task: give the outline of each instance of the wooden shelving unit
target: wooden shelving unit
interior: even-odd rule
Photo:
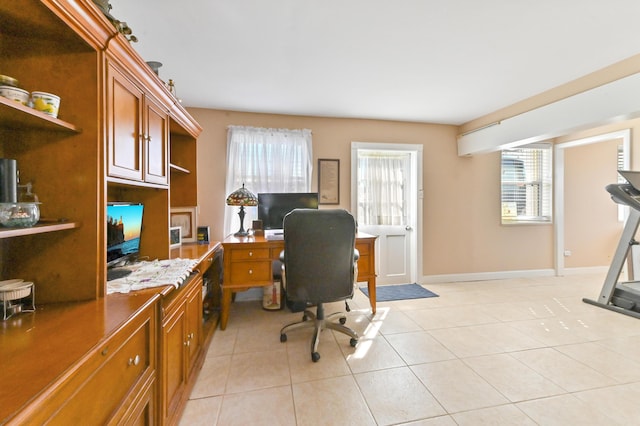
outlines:
[[[81,129],[71,123],[53,117],[17,102],[0,96],[0,125],[12,129],[23,129],[27,128],[38,129],[43,129],[53,131],[66,131],[80,133]]]
[[[174,164],[170,164],[170,169],[173,171],[175,171],[188,174],[191,173],[189,170]]]
[[[0,239],[47,233],[68,230],[78,228],[80,227],[80,223],[76,222],[66,222],[64,223],[53,223],[55,224],[48,223],[36,224],[35,226],[27,228],[0,228]]]

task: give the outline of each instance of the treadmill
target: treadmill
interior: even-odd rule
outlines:
[[[635,281],[631,251],[632,246],[640,244],[634,239],[640,223],[640,171],[626,171],[620,170],[619,173],[629,182],[622,184],[608,184],[605,189],[610,193],[613,201],[630,207],[629,214],[616,250],[597,301],[583,297],[583,302],[635,317],[640,319],[640,281]],[[625,261],[627,261],[628,277],[631,281],[619,282],[620,275]]]

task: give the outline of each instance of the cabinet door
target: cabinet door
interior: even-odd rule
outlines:
[[[143,181],[143,168],[142,124],[141,122],[142,114],[143,92],[111,63],[108,67],[107,90],[107,108],[106,112],[107,130],[107,174],[110,176]]]
[[[202,316],[202,279],[199,278],[193,290],[189,295],[187,299],[186,311],[187,333],[187,347],[188,351],[187,358],[187,377],[188,377],[195,362],[196,357],[198,356],[201,344]]]
[[[168,114],[147,98],[146,102],[146,131],[144,138],[146,143],[145,158],[145,181],[147,182],[168,185]]]
[[[162,417],[166,419],[170,418],[176,411],[177,407],[180,405],[186,383],[186,371],[185,367],[186,355],[185,346],[186,326],[184,302],[163,322],[162,335],[162,391],[163,395],[162,412]]]

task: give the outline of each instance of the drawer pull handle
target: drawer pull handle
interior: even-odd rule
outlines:
[[[193,332],[189,334],[189,339],[193,339],[194,337],[194,333]]]
[[[253,256],[253,252],[249,252],[249,256],[252,257]]]
[[[248,273],[251,275],[252,273],[253,275],[253,273],[252,269],[249,269]]]
[[[106,356],[108,354],[109,348],[107,347],[105,348],[101,351],[101,355],[104,356]]]
[[[188,347],[190,346],[190,342],[188,340],[184,342],[184,346]]]
[[[133,358],[129,358],[128,363],[129,366],[133,365],[135,366],[139,365],[140,361],[140,357],[141,356],[137,355]]]

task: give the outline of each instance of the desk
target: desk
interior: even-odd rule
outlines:
[[[284,249],[284,240],[268,240],[263,236],[254,236],[242,237],[228,236],[223,242],[224,261],[220,323],[221,331],[226,328],[233,293],[255,287],[261,287],[272,285],[273,279],[272,262],[279,259],[280,252]],[[372,313],[376,313],[376,284],[375,261],[375,236],[359,232],[356,241],[356,248],[361,253],[358,262],[358,282],[367,281],[370,302]]]

